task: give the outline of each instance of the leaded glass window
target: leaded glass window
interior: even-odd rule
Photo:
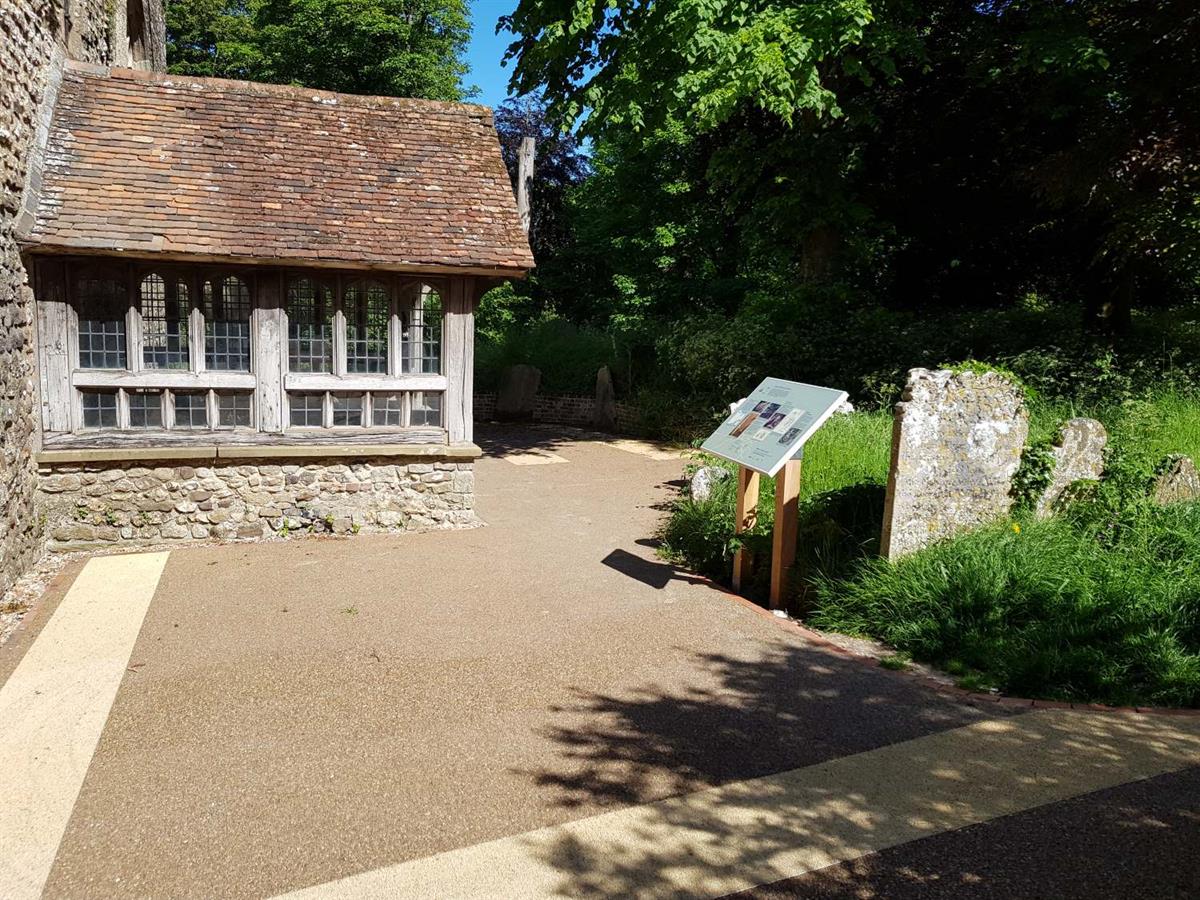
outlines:
[[[373,393],[372,398],[372,409],[373,425],[378,426],[400,426],[404,425],[403,416],[403,395],[398,393]]]
[[[404,311],[401,318],[402,340],[402,372],[410,374],[441,374],[441,362],[443,309],[440,295],[429,286],[423,286],[413,308]]]
[[[387,289],[377,282],[360,281],[352,284],[346,289],[344,297],[344,311],[346,322],[346,371],[353,373],[387,373],[388,337],[390,314],[390,299]]]
[[[324,393],[293,393],[289,394],[290,424],[296,427],[322,427],[324,423]]]
[[[332,423],[334,427],[353,426],[361,427],[363,423],[363,394],[332,394]]]
[[[116,392],[82,391],[81,396],[83,423],[84,428],[116,428],[118,424],[117,401]]]
[[[217,394],[217,402],[219,426],[223,428],[248,428],[252,426],[251,409],[251,395],[246,392],[222,392]]]
[[[428,392],[414,392],[411,396],[411,403],[410,424],[414,426],[440,426],[442,419],[442,393]]]
[[[163,395],[161,390],[134,390],[127,392],[129,411],[129,427],[135,429],[154,429],[163,427],[162,404]]]
[[[206,333],[205,364],[208,369],[227,371],[250,371],[250,295],[246,282],[235,276],[228,276],[221,279],[206,281],[203,287],[203,306]]]
[[[327,373],[332,371],[333,339],[333,295],[328,287],[310,278],[300,277],[289,281],[287,299],[289,370],[295,372],[310,372]]]
[[[208,429],[207,393],[195,392],[174,392],[173,396],[174,404],[174,427],[179,430]]]
[[[141,314],[143,366],[148,369],[188,369],[190,365],[189,352],[189,320],[190,307],[187,284],[172,279],[168,280],[155,272],[142,278],[139,289],[139,305]]]
[[[76,298],[78,305],[78,325],[79,367],[85,369],[126,369],[126,312],[129,306],[127,289],[124,282],[109,278],[81,278],[76,284]]]

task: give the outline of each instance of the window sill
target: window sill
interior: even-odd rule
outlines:
[[[284,376],[285,389],[289,391],[364,391],[383,392],[406,391],[427,391],[431,392],[446,391],[449,380],[444,375],[414,374],[390,376],[386,374],[356,374],[338,375],[326,373],[289,373]]]
[[[425,458],[467,461],[478,458],[482,451],[473,443],[447,444],[444,429],[415,428],[402,431],[350,434],[340,431],[330,434],[270,434],[254,432],[207,433],[182,435],[166,433],[140,434],[108,432],[48,436],[37,456],[37,463],[44,465],[76,463],[190,460],[212,463],[245,459],[290,458],[348,459],[370,457]]]
[[[256,385],[256,379],[253,373],[215,370],[207,370],[201,373],[182,370],[164,369],[149,369],[136,372],[116,370],[75,369],[72,380],[73,386],[79,388],[164,388],[180,390],[235,389],[252,390]]]

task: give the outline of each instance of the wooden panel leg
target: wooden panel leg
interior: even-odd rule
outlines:
[[[777,610],[783,607],[787,591],[789,572],[795,561],[798,530],[798,511],[801,465],[799,458],[786,463],[776,477],[775,516],[772,545],[772,559],[770,597],[770,607]]]
[[[740,534],[754,527],[757,519],[757,509],[759,497],[759,473],[739,466],[735,518],[735,532]],[[740,547],[735,553],[733,571],[733,588],[739,591],[749,579],[751,558],[749,552]]]

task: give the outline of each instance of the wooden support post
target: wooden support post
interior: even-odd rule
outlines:
[[[535,152],[535,139],[531,136],[523,137],[519,147],[518,162],[517,204],[519,219],[524,230],[527,234],[530,228],[531,214],[531,199],[530,194],[534,168]]]
[[[790,570],[795,561],[798,532],[798,510],[801,469],[801,460],[797,458],[788,461],[776,476],[775,491],[775,517],[772,544],[770,599],[770,609],[780,609],[784,606]]]
[[[759,473],[740,465],[738,473],[735,520],[735,532],[739,534],[753,528],[757,519],[757,509],[759,497]],[[735,552],[733,572],[733,590],[741,590],[743,584],[748,581],[750,572],[750,553],[741,547]]]

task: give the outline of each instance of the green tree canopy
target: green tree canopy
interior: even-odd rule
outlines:
[[[290,83],[349,93],[415,97],[440,100],[463,100],[475,92],[463,84],[468,70],[462,57],[470,38],[470,19],[466,0],[169,0],[167,10],[169,69],[180,74],[242,78],[277,83]]]

